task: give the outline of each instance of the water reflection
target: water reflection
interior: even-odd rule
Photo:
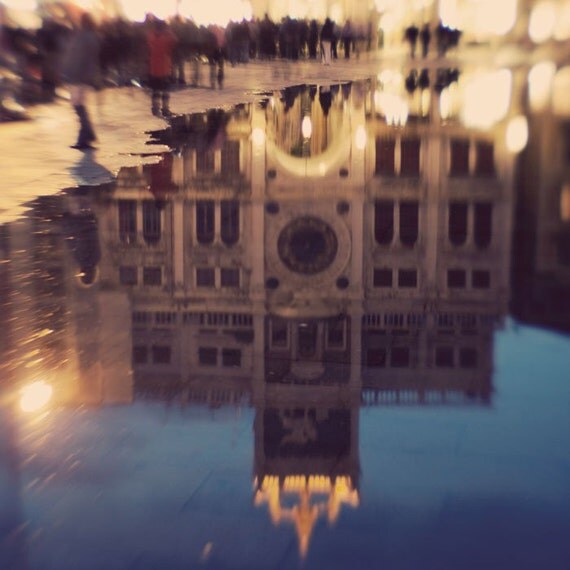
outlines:
[[[567,329],[568,206],[567,153],[556,153],[545,141],[568,140],[568,127],[542,117],[530,121],[530,144],[515,178],[515,156],[506,149],[503,125],[481,130],[462,116],[453,84],[469,81],[469,72],[416,70],[406,76],[385,72],[365,83],[293,88],[273,95],[260,104],[173,118],[170,128],[154,136],[174,149],[149,166],[122,169],[115,184],[71,190],[30,204],[27,217],[1,228],[2,369],[12,388],[4,393],[7,400],[18,387],[44,381],[53,388],[53,410],[59,405],[166,402],[180,411],[205,403],[212,412],[228,405],[253,408],[253,502],[274,525],[293,528],[301,558],[306,556],[318,521],[336,522],[341,511],[362,505],[359,433],[361,408],[376,406],[468,406],[487,409],[494,400],[495,332],[503,326],[512,299],[515,314],[534,323]],[[484,123],[502,121],[504,113],[486,108]]]

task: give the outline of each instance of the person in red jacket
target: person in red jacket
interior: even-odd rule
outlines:
[[[147,34],[147,42],[149,62],[149,85],[152,90],[152,110],[153,114],[166,116],[170,115],[169,102],[170,97],[169,92],[172,74],[172,68],[173,64],[172,59],[173,52],[176,42],[176,38],[164,21],[157,19],[151,22],[149,30]]]

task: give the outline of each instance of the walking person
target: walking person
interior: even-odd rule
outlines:
[[[344,55],[345,59],[350,59],[350,51],[351,45],[353,41],[353,32],[351,23],[349,19],[347,19],[342,29],[341,34],[341,39],[343,43],[344,49]]]
[[[332,51],[332,44],[334,37],[334,25],[330,18],[326,18],[325,22],[321,30],[321,37],[322,61],[324,65],[330,65],[331,61]]]
[[[91,87],[98,87],[100,83],[100,42],[96,30],[96,24],[89,13],[83,13],[81,17],[79,27],[73,34],[68,45],[63,64],[63,74],[70,87],[71,102],[78,117],[80,128],[76,144],[70,147],[79,150],[88,150],[94,148],[92,144],[97,139],[92,125],[86,105],[87,90]]]
[[[167,116],[171,114],[169,106],[170,94],[170,87],[173,68],[173,51],[176,44],[176,38],[164,21],[157,19],[150,22],[150,29],[147,34],[147,41],[149,61],[149,85],[152,91],[152,100],[151,109],[153,114]]]
[[[428,23],[425,23],[422,27],[420,31],[420,40],[422,48],[422,56],[424,59],[427,58],[429,51],[429,46],[431,39],[431,33],[430,28]]]

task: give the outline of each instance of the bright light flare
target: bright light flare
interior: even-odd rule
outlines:
[[[257,127],[252,130],[252,140],[255,146],[261,146],[264,144],[265,140],[265,134],[264,130],[258,127]]]
[[[302,118],[301,130],[303,138],[308,139],[311,137],[312,133],[312,122],[310,116],[306,116]]]
[[[503,35],[509,32],[513,27],[516,21],[517,15],[517,0],[502,0],[498,3],[497,0],[478,0],[471,3],[471,5],[466,7],[466,12],[463,19],[466,28],[470,31],[484,35],[488,34]]]
[[[376,110],[385,116],[386,122],[388,125],[399,126],[403,126],[407,123],[409,112],[408,104],[399,96],[395,94],[377,91],[374,93],[374,99]]]
[[[506,143],[508,151],[514,154],[521,152],[526,146],[528,142],[529,132],[527,119],[523,116],[516,116],[509,121],[506,132]]]
[[[553,3],[548,1],[539,3],[532,10],[529,23],[529,35],[532,41],[536,43],[542,43],[551,37],[555,29],[557,16],[556,15],[556,8]]]
[[[463,120],[466,126],[474,128],[486,129],[490,128],[505,117],[509,110],[511,102],[512,86],[512,74],[507,68],[495,71],[476,75],[467,83],[465,87],[462,112]]]
[[[442,24],[456,29],[461,27],[461,19],[460,12],[457,0],[439,0],[439,14]]]
[[[539,111],[544,109],[550,101],[552,92],[552,85],[556,70],[556,65],[551,61],[543,61],[533,66],[530,71],[528,76],[529,98],[529,103],[533,111]]]
[[[559,7],[559,11],[554,31],[554,38],[559,41],[561,41],[570,39],[570,1],[566,1],[563,5]]]
[[[45,407],[48,404],[52,397],[53,391],[52,386],[44,381],[36,381],[22,388],[19,401],[20,408],[23,412],[30,413],[38,411]]]
[[[355,145],[358,150],[364,150],[366,146],[367,142],[367,135],[365,127],[363,125],[359,125],[356,130],[355,137]]]
[[[9,8],[20,10],[29,11],[33,11],[37,9],[38,5],[37,0],[3,0],[0,3]]]
[[[231,21],[238,22],[244,19],[250,20],[253,14],[251,3],[247,0],[216,0],[216,2],[197,2],[194,0],[181,0],[179,6],[179,12],[182,16],[193,19],[197,25],[209,25],[211,24],[223,26],[227,25]]]

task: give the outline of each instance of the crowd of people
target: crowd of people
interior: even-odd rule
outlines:
[[[189,19],[177,17],[164,24],[175,39],[172,54],[172,81],[177,84],[196,85],[202,80],[199,63],[209,63],[213,69],[209,75],[209,87],[223,86],[224,62],[234,65],[246,63],[251,59],[271,60],[277,58],[293,60],[305,59],[322,60],[326,64],[339,57],[350,58],[354,53],[371,47],[371,29],[355,26],[348,20],[340,25],[327,18],[326,22],[308,21],[286,17],[280,22],[274,22],[267,15],[262,19],[229,23],[225,28],[216,25],[200,26]],[[3,51],[14,56],[19,74],[40,79],[44,96],[49,97],[61,80],[61,62],[73,31],[71,26],[64,23],[46,19],[37,31],[18,28],[5,28],[2,37]],[[126,85],[134,81],[144,84],[148,78],[148,33],[155,19],[150,16],[146,22],[140,23],[118,19],[101,22],[96,29],[100,44],[99,60],[103,85]]]
[[[65,22],[46,19],[38,30],[3,27],[0,54],[11,54],[11,59],[0,55],[0,67],[10,66],[22,80],[20,101],[47,100],[55,97],[57,88],[62,83],[70,84],[72,101],[80,122],[80,132],[76,148],[88,148],[96,138],[84,102],[86,86],[134,85],[147,86],[151,92],[151,108],[154,115],[169,116],[169,93],[173,85],[186,85],[223,88],[225,62],[233,66],[247,63],[251,59],[272,60],[278,58],[296,61],[302,59],[321,61],[326,66],[339,57],[348,58],[372,47],[372,26],[354,26],[349,19],[340,25],[327,17],[323,23],[285,17],[278,24],[266,16],[262,19],[229,23],[225,28],[216,25],[200,26],[191,20],[177,16],[166,22],[149,15],[145,22],[139,23],[120,19],[104,21],[97,25],[88,13],[83,13],[80,22]],[[425,24],[421,29],[414,25],[405,28],[404,39],[410,44],[411,57],[415,57],[418,39],[421,45],[423,58],[428,55],[432,35],[429,25]],[[440,24],[435,31],[438,53],[443,56],[449,48],[457,45],[461,34]],[[423,83],[419,77],[409,79],[409,86]],[[209,68],[206,81],[202,77],[205,63]]]
[[[423,59],[428,56],[432,35],[430,24],[426,23],[420,28],[414,24],[407,27],[404,32],[404,39],[409,45],[411,58],[415,58],[417,49],[418,40],[421,46]],[[459,43],[461,36],[461,31],[444,25],[440,22],[435,30],[435,36],[438,56],[443,57],[449,49],[456,47]]]

